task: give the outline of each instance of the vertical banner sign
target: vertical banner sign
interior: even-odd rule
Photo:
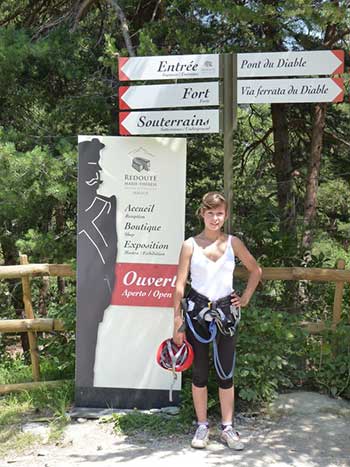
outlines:
[[[185,207],[186,140],[182,138],[160,138],[96,136],[79,136],[78,240],[78,262],[77,281],[78,289],[76,391],[76,406],[92,407],[151,408],[169,405],[168,392],[173,376],[158,366],[155,360],[156,351],[160,342],[171,335],[173,319],[172,297],[175,284],[179,250],[183,240]],[[174,400],[178,399],[181,382],[179,377],[175,385]]]

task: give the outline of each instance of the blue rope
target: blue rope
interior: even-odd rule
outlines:
[[[209,325],[209,330],[210,336],[207,340],[203,338],[196,332],[194,328],[190,317],[188,313],[186,313],[186,319],[189,326],[189,327],[197,340],[202,343],[208,343],[212,342],[215,338],[217,333],[217,328],[216,324],[214,320],[211,321]]]
[[[236,353],[234,350],[232,368],[230,372],[226,375],[224,371],[220,362],[217,345],[216,339],[217,331],[217,326],[214,320],[210,321],[209,328],[210,337],[207,339],[205,339],[196,332],[193,325],[192,321],[188,313],[185,314],[187,323],[195,338],[200,342],[205,344],[213,342],[213,353],[214,365],[217,373],[220,379],[224,380],[232,378],[234,371],[235,365]]]
[[[233,359],[231,371],[226,375],[226,374],[223,369],[220,362],[218,352],[216,340],[214,340],[213,343],[213,353],[214,365],[218,375],[220,379],[224,380],[232,378],[234,372],[236,356],[236,351],[234,351],[233,355]]]

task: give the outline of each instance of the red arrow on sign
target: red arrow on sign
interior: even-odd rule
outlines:
[[[119,80],[122,81],[129,81],[129,77],[122,71],[122,69],[126,62],[128,61],[129,57],[119,57],[119,61],[118,59],[119,65],[119,71],[118,69],[119,75]]]
[[[344,73],[344,51],[342,50],[335,50],[331,52],[341,61],[341,62],[339,66],[335,70],[330,73],[332,74],[340,74]]]
[[[333,102],[342,102],[344,98],[344,80],[341,78],[331,78],[334,83],[340,88],[340,91],[338,95],[331,101]]]
[[[120,110],[130,110],[130,108],[129,106],[123,98],[123,96],[129,88],[128,86],[121,86],[118,91],[119,95],[119,106]]]
[[[124,127],[123,123],[130,113],[131,112],[119,112],[119,134],[122,135],[130,135],[130,132]]]

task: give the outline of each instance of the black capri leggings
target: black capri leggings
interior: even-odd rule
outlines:
[[[187,339],[192,346],[194,351],[194,360],[192,368],[192,382],[195,387],[206,387],[208,383],[209,367],[209,343],[205,344],[198,341],[193,334],[191,330],[187,327],[186,334]],[[238,331],[236,330],[235,336],[227,336],[222,334],[218,331],[216,338],[219,359],[225,374],[229,374],[232,368],[233,358],[235,351]],[[217,376],[218,384],[221,389],[230,389],[233,385],[233,377],[229,379],[223,380]],[[196,332],[205,338],[209,337],[209,331],[207,336],[204,336],[204,330],[200,324],[196,320],[192,320],[193,325]]]

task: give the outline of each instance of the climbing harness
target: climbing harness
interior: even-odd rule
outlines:
[[[169,392],[169,399],[172,403],[172,393],[174,385],[177,379],[177,372],[181,372],[186,370],[191,366],[193,361],[194,355],[193,349],[189,342],[185,339],[181,346],[176,345],[170,337],[162,342],[158,348],[156,356],[157,363],[164,369],[172,371],[173,376],[173,380]]]
[[[237,308],[231,304],[231,294],[215,301],[211,301],[206,297],[193,289],[191,289],[186,299],[182,299],[181,303],[185,315],[186,323],[192,332],[194,336],[199,342],[207,344],[213,341],[213,356],[215,369],[220,379],[224,380],[232,378],[234,372],[236,352],[233,353],[233,360],[231,370],[227,375],[223,369],[219,357],[217,343],[217,339],[218,332],[226,336],[234,337],[241,317],[240,308]],[[197,321],[202,326],[204,330],[210,337],[204,338],[195,330],[193,321]]]

